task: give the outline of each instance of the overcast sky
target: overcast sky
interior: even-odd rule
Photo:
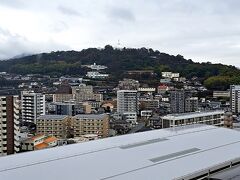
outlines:
[[[0,59],[4,59],[24,53],[33,53],[46,52],[58,50],[79,50],[90,47],[103,47],[107,44],[116,46],[119,39],[122,47],[146,47],[157,49],[161,52],[177,55],[180,54],[186,58],[196,61],[210,61],[216,63],[220,62],[226,64],[231,64],[240,67],[240,1],[238,0],[0,0]]]

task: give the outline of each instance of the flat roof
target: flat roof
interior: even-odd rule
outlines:
[[[43,115],[41,116],[40,116],[36,119],[45,120],[61,120],[66,118],[67,117],[69,116],[65,115]]]
[[[161,180],[179,179],[190,174],[193,174],[207,168],[215,166],[221,163],[235,159],[240,157],[240,132],[234,130],[212,126],[202,125],[191,125],[174,128],[164,129],[125,135],[82,143],[25,153],[7,156],[0,158],[0,178],[6,180],[20,179],[29,180],[43,180],[41,174],[47,174],[46,179],[71,180],[79,179],[88,180],[144,180],[148,179],[155,180],[163,179]]]
[[[210,111],[194,112],[187,113],[173,114],[169,114],[161,117],[162,119],[167,120],[178,120],[185,119],[194,118],[206,116],[216,115],[220,114],[224,114],[224,111],[218,110],[216,111]]]
[[[86,119],[97,119],[95,120],[99,119],[103,119],[108,115],[106,114],[79,114],[74,116],[75,118]]]

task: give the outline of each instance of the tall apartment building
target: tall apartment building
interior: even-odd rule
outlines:
[[[18,96],[0,96],[0,156],[2,156],[17,153],[19,150],[20,146],[18,134],[19,134],[19,101]]]
[[[198,110],[198,99],[197,97],[193,97],[192,98],[191,93],[186,92],[182,90],[178,90],[174,91],[171,91],[170,94],[170,103],[171,113],[179,113],[190,112],[194,112]]]
[[[131,121],[132,123],[136,123],[138,110],[138,94],[136,90],[121,90],[117,91],[117,112],[125,117],[126,117],[125,121]]]
[[[44,95],[40,93],[35,93],[32,91],[23,91],[21,94],[21,101],[22,119],[23,121],[36,123],[37,117],[41,115],[45,115],[45,95]]]
[[[185,93],[186,92],[182,91],[178,90],[180,91],[171,91],[170,94],[170,99],[171,113],[184,113],[185,111]]]
[[[234,113],[240,113],[240,85],[231,85],[230,88],[230,99],[231,111]]]
[[[198,97],[187,97],[185,100],[185,112],[193,112],[198,111]]]

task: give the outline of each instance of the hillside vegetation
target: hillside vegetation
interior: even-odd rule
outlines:
[[[240,70],[233,66],[229,66],[220,64],[202,63],[196,63],[191,60],[186,60],[183,56],[179,55],[175,56],[160,52],[157,50],[143,48],[137,49],[128,48],[116,49],[108,45],[103,49],[91,48],[80,51],[59,51],[55,52],[38,54],[15,59],[12,59],[0,62],[0,71],[5,71],[10,73],[25,74],[32,73],[54,75],[77,75],[84,76],[87,70],[83,65],[95,63],[108,66],[107,72],[116,80],[117,80],[123,77],[123,73],[130,70],[154,70],[154,71],[159,79],[162,71],[167,71],[180,72],[182,76],[189,78],[196,76],[200,78],[208,88],[223,90],[229,87],[230,84],[240,83]]]

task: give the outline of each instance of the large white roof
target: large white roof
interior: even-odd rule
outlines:
[[[27,180],[40,180],[44,179],[55,180],[125,180],[167,180],[181,177],[216,165],[240,157],[240,133],[233,130],[211,126],[201,125],[193,125],[189,126],[167,129],[157,130],[109,138],[83,143],[26,153],[18,154],[0,158],[0,179],[5,180],[12,180],[16,179]]]

